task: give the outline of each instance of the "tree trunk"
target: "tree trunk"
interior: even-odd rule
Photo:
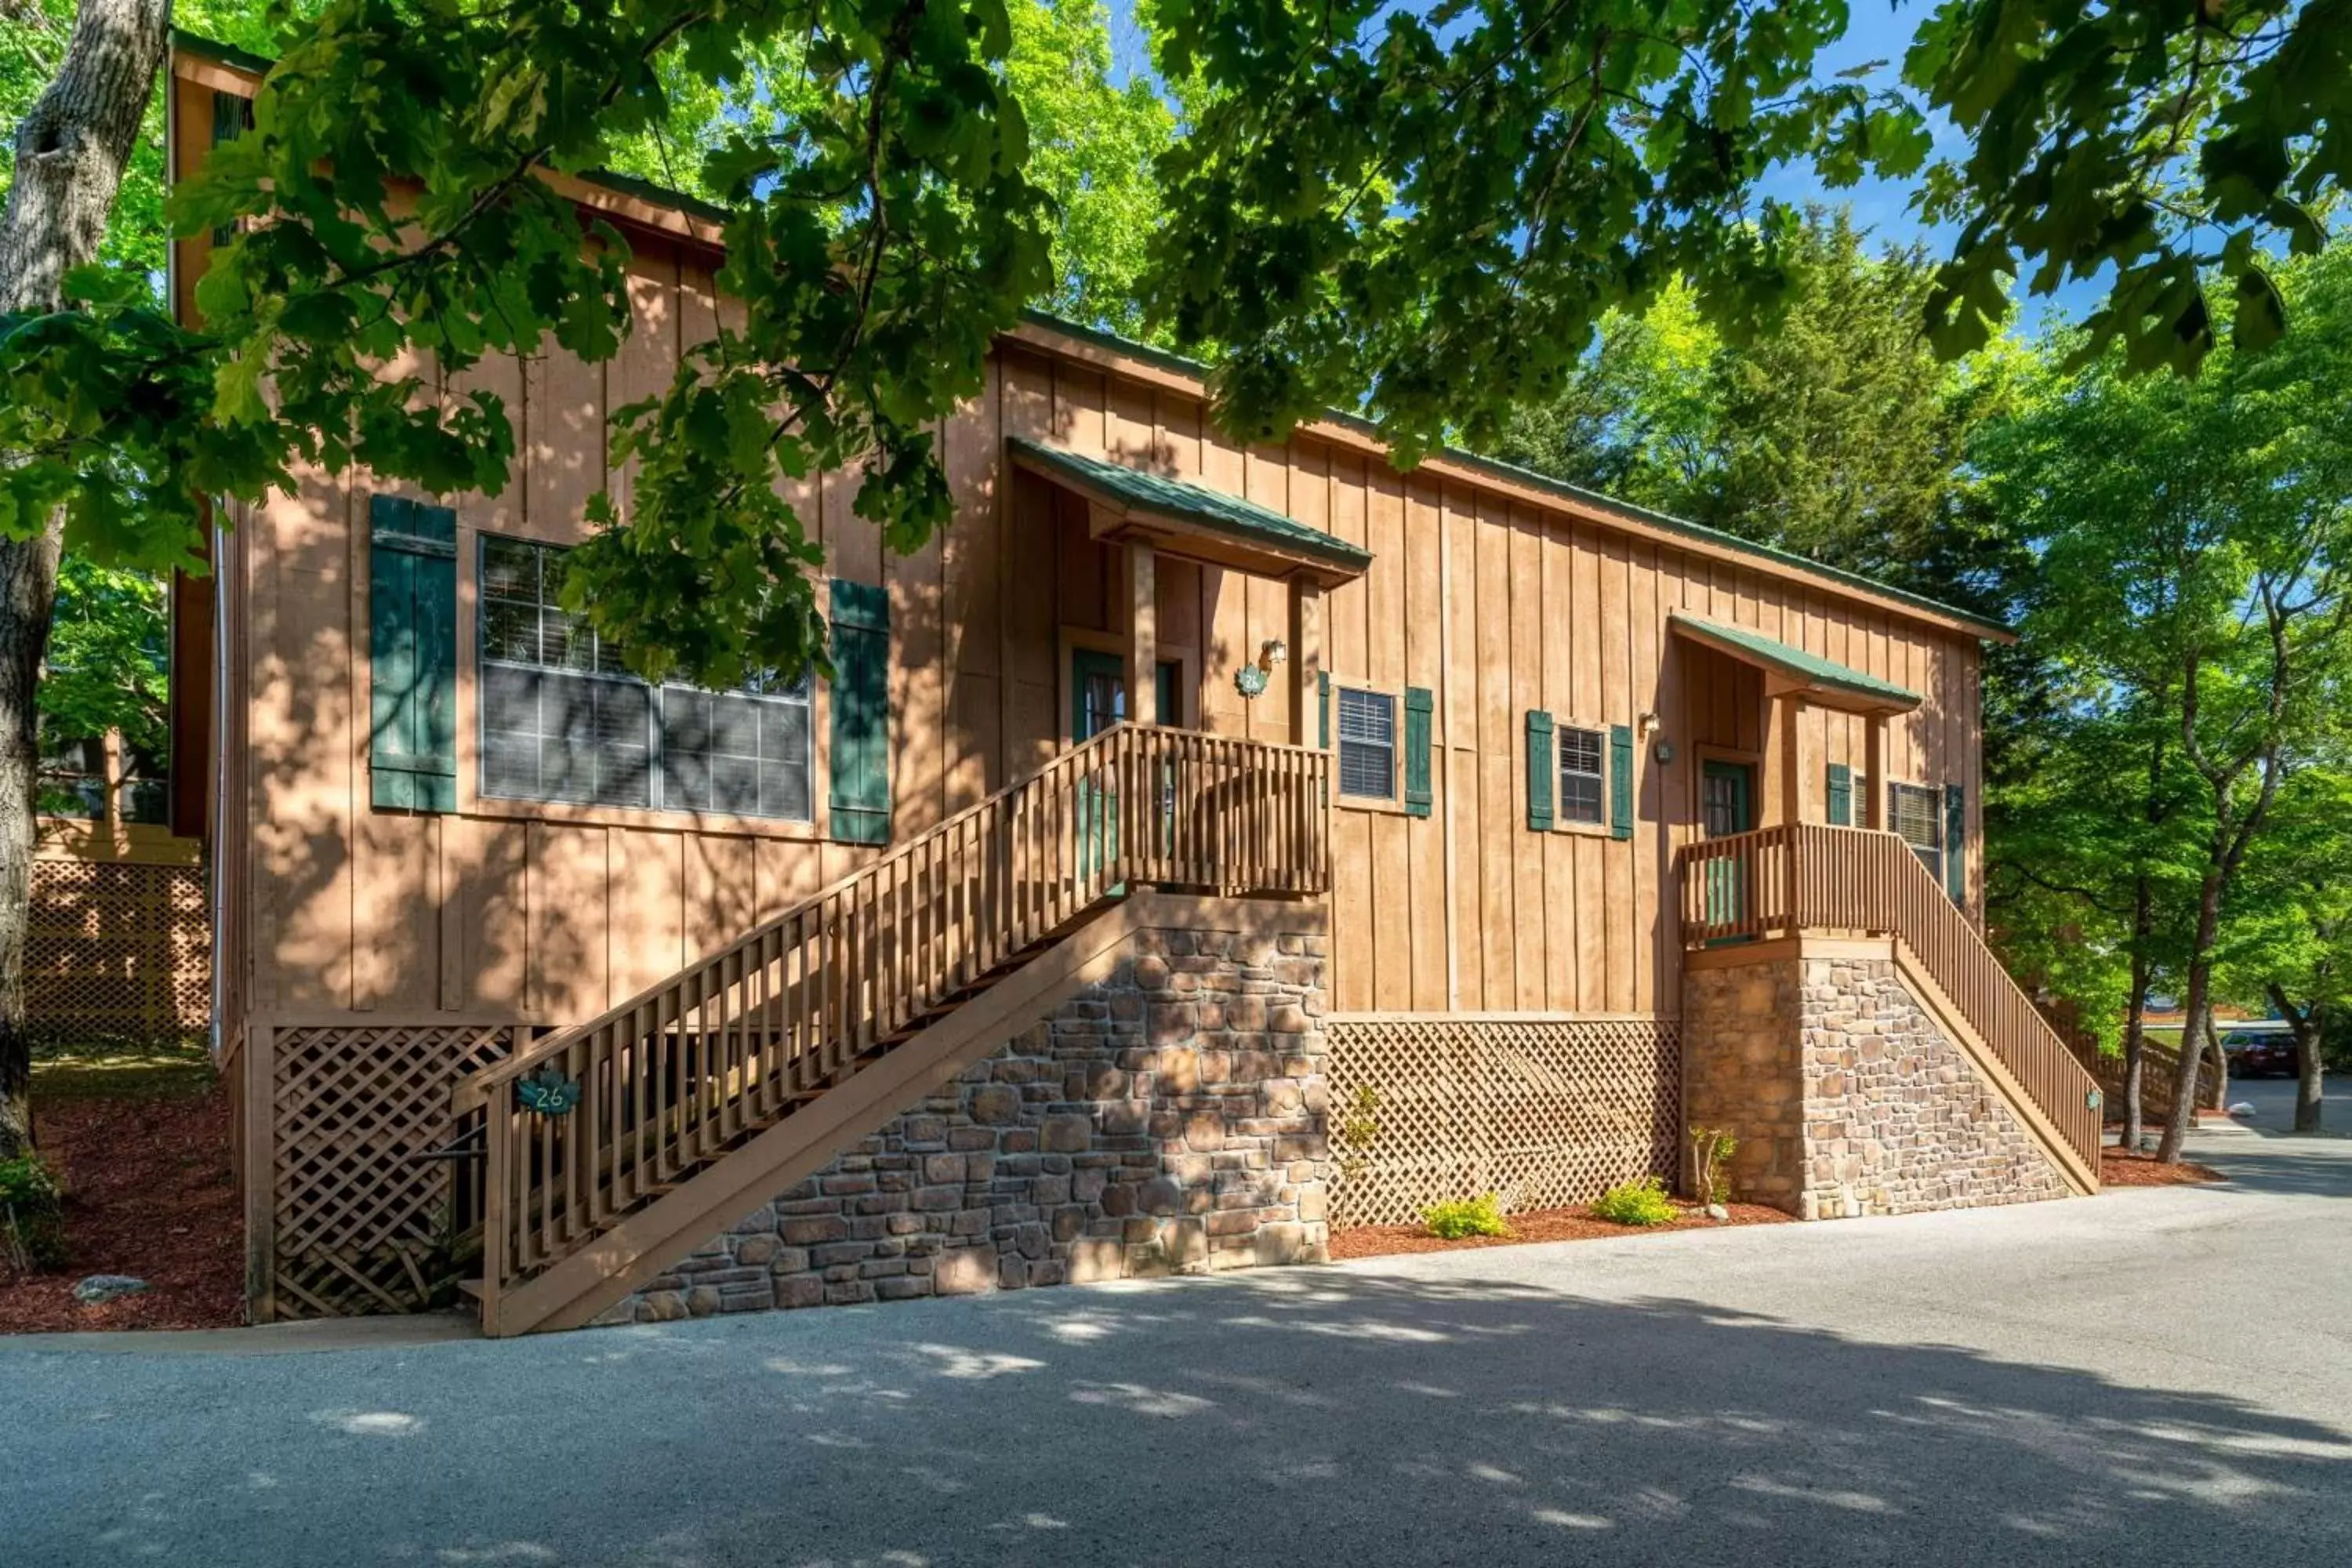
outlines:
[[[65,275],[96,256],[166,49],[168,0],[82,0],[58,74],[16,128],[15,176],[0,222],[0,313],[39,312],[59,309]],[[61,520],[54,518],[41,533],[29,539],[0,539],[0,1159],[30,1146],[29,1044],[25,1028],[23,978],[38,754],[37,689],[51,624],[61,540]]]
[[[2137,1152],[2144,1129],[2145,1017],[2152,971],[2146,952],[2152,926],[2152,890],[2149,879],[2144,874],[2136,879],[2131,989],[2124,1040],[2123,1122],[2120,1147],[2127,1152]]]
[[[2176,1163],[2200,1105],[2200,1071],[2210,1023],[2212,955],[2218,931],[2222,877],[2219,868],[2209,868],[2200,889],[2195,941],[2191,947],[2183,1033],[2176,1074],[2174,1104],[2156,1156],[2162,1163]]]
[[[2299,1134],[2315,1134],[2323,1131],[2323,1087],[2321,1050],[2324,1033],[2322,1009],[2318,1005],[2298,1010],[2279,985],[2273,983],[2265,987],[2274,1010],[2288,1023],[2297,1047],[2297,1091],[2293,1131]]]

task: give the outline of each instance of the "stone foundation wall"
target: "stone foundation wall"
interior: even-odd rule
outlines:
[[[1800,1002],[1795,964],[1785,962],[1687,970],[1684,984],[1685,1110],[1691,1125],[1729,1128],[1739,1140],[1728,1173],[1733,1197],[1798,1213],[1805,1172],[1803,1091],[1799,1069]],[[1695,1179],[1686,1146],[1683,1155],[1685,1191]]]
[[[1286,908],[1280,935],[1182,930],[1138,931],[1112,973],[802,1183],[750,1215],[604,1317],[611,1321],[858,1302],[1325,1259],[1327,1240],[1324,915],[1319,908]]]
[[[1918,1003],[1890,960],[1801,959],[1803,1109],[1808,1156],[1800,1214],[1822,1218],[2005,1204],[2066,1196],[2068,1185],[2038,1141]]]
[[[1732,1195],[1811,1219],[2023,1202],[2067,1195],[2066,1181],[2036,1139],[1912,994],[1891,959],[1783,952],[1751,963],[1689,969],[1684,982],[1685,1110],[1691,1123],[1728,1128],[1741,1142],[1730,1169]]]

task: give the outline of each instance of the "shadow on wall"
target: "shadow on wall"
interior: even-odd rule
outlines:
[[[1958,1347],[1872,1343],[1678,1299],[1595,1304],[1511,1284],[1299,1271],[1177,1284],[841,1311],[434,1349],[417,1355],[293,1357],[270,1368],[289,1377],[230,1447],[205,1438],[238,1368],[231,1359],[124,1361],[106,1396],[73,1384],[71,1359],[34,1365],[17,1453],[51,1455],[28,1519],[27,1562],[99,1561],[217,1537],[252,1562],[295,1561],[331,1496],[338,1554],[347,1560],[723,1563],[1174,1562],[2119,1563],[2139,1560],[2328,1563],[2352,1558],[2347,1434],[2223,1396],[2133,1386],[2071,1369],[2003,1362]],[[150,1474],[137,1502],[107,1497],[108,1476]],[[98,1422],[93,1405],[137,1399],[141,1420]],[[73,1465],[49,1446],[50,1426],[76,1430]],[[334,1485],[363,1465],[373,1485]]]

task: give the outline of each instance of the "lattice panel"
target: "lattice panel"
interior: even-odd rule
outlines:
[[[203,1035],[209,1016],[211,933],[204,872],[197,867],[46,859],[32,864],[25,979],[28,1024],[38,1037],[81,1044],[115,1043],[144,1044]]]
[[[415,1158],[446,1147],[456,1135],[447,1102],[454,1081],[506,1056],[511,1031],[498,1026],[336,1026],[278,1029],[274,1035],[274,1185],[277,1316],[335,1316],[420,1310],[448,1280],[451,1163]]]
[[[1676,1024],[1650,1018],[1562,1019],[1389,1015],[1327,1019],[1331,1135],[1338,1171],[1332,1207],[1334,1228],[1413,1222],[1430,1203],[1495,1191],[1514,1212],[1586,1202],[1618,1182],[1654,1173],[1672,1183],[1679,1165],[1680,1056]],[[1360,1089],[1376,1097],[1369,1111],[1358,1108]]]

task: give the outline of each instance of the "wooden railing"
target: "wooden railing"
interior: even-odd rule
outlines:
[[[845,1075],[866,1052],[913,1032],[1130,885],[1147,883],[1227,895],[1323,893],[1329,887],[1326,752],[1123,724],[1055,758],[1045,769],[887,852],[878,861],[597,1017],[551,1035],[457,1085],[452,1109],[484,1153],[478,1193],[486,1309],[495,1321],[497,1293],[564,1257]]]
[[[1682,930],[1686,945],[1694,947],[1806,931],[1897,936],[2092,1173],[2098,1169],[2101,1115],[2093,1095],[2096,1083],[1906,842],[1894,833],[1799,823],[1690,844],[1680,852]]]

